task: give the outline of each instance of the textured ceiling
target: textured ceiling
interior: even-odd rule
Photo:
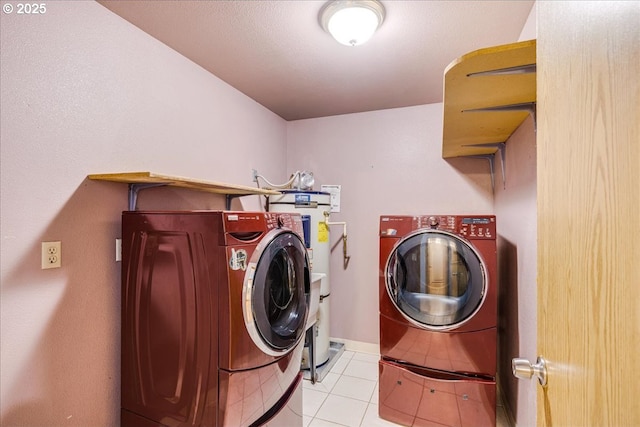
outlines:
[[[98,0],[101,4],[204,68],[286,120],[294,120],[441,102],[443,73],[448,64],[461,55],[477,49],[517,41],[533,5],[533,0],[488,1],[382,0],[387,15],[384,23],[368,43],[354,47],[343,46],[332,39],[318,24],[318,13],[325,2],[309,0],[260,1],[256,0]]]

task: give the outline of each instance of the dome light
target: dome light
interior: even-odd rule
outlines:
[[[384,19],[385,11],[381,3],[376,0],[336,0],[328,3],[320,10],[320,20],[321,26],[335,38],[339,43],[349,46],[356,46],[364,43],[369,40],[382,23]]]

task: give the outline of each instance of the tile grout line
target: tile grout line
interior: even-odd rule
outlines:
[[[337,378],[330,388],[323,402],[323,405],[330,396],[337,396],[355,400],[365,404],[365,409],[356,426],[362,426],[365,420],[365,417],[371,405],[373,405],[372,400],[378,384],[378,380],[373,380],[356,376],[345,374],[348,366],[351,361],[356,360],[362,362],[375,364],[375,362],[371,362],[368,360],[355,359],[357,353],[353,353],[349,359],[345,359],[346,362],[344,367],[341,372],[337,374]],[[357,379],[373,383],[373,389],[367,400],[364,400],[348,396],[344,396],[334,393],[337,386],[344,377]],[[319,407],[315,414],[311,419],[310,424],[316,419],[324,421],[333,422],[335,421],[325,420],[316,416],[320,411]]]
[[[344,424],[335,420],[333,421],[318,417],[322,407],[328,400],[331,396],[355,401],[364,405],[364,411],[355,425],[358,427],[364,427],[367,415],[374,406],[378,406],[377,399],[374,404],[375,395],[378,389],[379,383],[378,377],[374,380],[367,377],[350,375],[345,373],[351,361],[356,361],[373,365],[377,365],[377,361],[372,361],[370,353],[362,353],[365,360],[361,360],[358,352],[353,352],[345,351],[325,378],[325,382],[331,373],[336,376],[335,381],[332,381],[331,385],[327,387],[327,391],[321,390],[316,390],[324,395],[322,401],[312,416],[306,415],[310,422],[304,426],[314,425],[314,420],[324,423],[332,423],[336,425],[348,427],[349,424]],[[363,400],[353,397],[335,394],[335,390],[340,380],[345,377],[373,383],[373,390],[367,400]],[[315,385],[308,386],[307,389],[314,390],[318,383]],[[332,370],[337,367],[341,368],[339,372]],[[349,358],[343,360],[346,355]]]

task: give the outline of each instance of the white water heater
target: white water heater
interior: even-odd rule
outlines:
[[[330,343],[329,337],[330,287],[330,249],[329,226],[327,225],[328,215],[331,209],[331,195],[326,192],[294,190],[282,190],[282,195],[269,196],[268,207],[269,212],[292,212],[299,213],[303,218],[303,227],[305,227],[305,243],[308,249],[312,273],[321,273],[325,275],[321,284],[319,310],[318,308],[315,350],[315,361],[316,367],[328,362]]]

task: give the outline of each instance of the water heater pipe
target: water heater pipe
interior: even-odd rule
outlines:
[[[347,226],[346,222],[329,222],[329,218],[330,212],[326,211],[323,212],[325,220],[324,221],[327,226],[328,227],[332,225],[342,225],[343,227],[342,242],[343,240],[343,268],[346,269],[348,265],[350,258],[347,251]]]

